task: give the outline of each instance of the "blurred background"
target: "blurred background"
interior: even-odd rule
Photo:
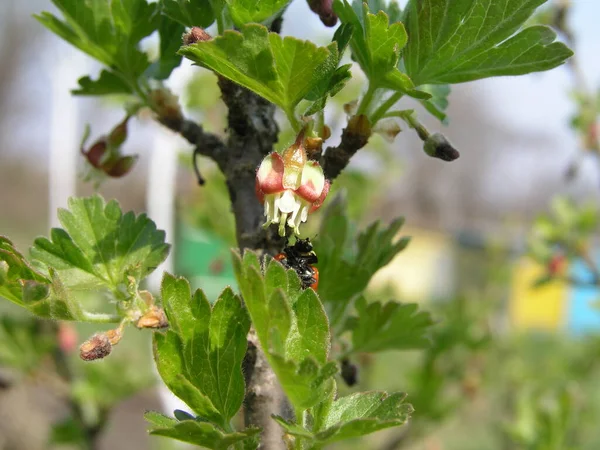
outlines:
[[[427,157],[410,129],[400,134],[391,144],[375,135],[334,185],[334,191],[345,190],[351,217],[359,228],[377,219],[407,218],[403,234],[413,236],[409,248],[376,275],[369,288],[374,296],[421,303],[439,320],[432,334],[432,347],[426,351],[383,354],[363,358],[358,389],[406,390],[417,413],[410,425],[343,448],[450,450],[523,449],[600,449],[600,385],[600,313],[596,304],[600,291],[596,275],[600,254],[597,244],[600,201],[600,153],[588,140],[597,136],[600,34],[600,1],[574,0],[566,19],[570,34],[560,36],[574,46],[577,61],[546,73],[479,81],[457,86],[451,93],[447,126],[425,119],[429,129],[442,131],[462,154],[452,165]],[[70,96],[79,77],[100,71],[94,62],[42,28],[30,15],[55,8],[48,0],[0,1],[0,228],[24,252],[35,238],[57,225],[56,211],[72,195],[87,195],[95,190],[78,149],[87,123],[91,124],[91,140],[107,133],[123,116],[122,101]],[[68,374],[43,370],[57,344],[74,347],[95,330],[85,326],[73,328],[34,321],[4,300],[0,307],[0,449],[68,448],[80,432],[91,434],[96,449],[175,449],[173,442],[147,437],[142,411],[162,408],[165,401],[157,390],[148,333],[132,332],[106,361],[93,364],[78,363],[75,356]],[[227,250],[234,245],[234,231],[224,181],[208,160],[200,162],[207,184],[199,188],[191,168],[191,146],[144,115],[131,121],[124,153],[141,155],[133,171],[124,178],[104,180],[97,189],[106,198],[117,198],[125,210],[147,211],[176,246],[163,269],[187,276],[214,298],[223,286],[234,283]],[[221,134],[226,125],[214,75],[184,62],[166,83],[181,99],[186,114],[202,122],[207,129]],[[284,17],[283,33],[327,43],[334,31],[325,29],[303,0],[294,1]],[[356,98],[363,86],[359,72],[328,108],[325,119],[334,131],[329,144],[335,144],[346,118],[342,105]],[[582,254],[562,248],[549,236],[548,226],[555,235],[564,227],[586,249]],[[282,116],[281,148],[293,139]],[[580,117],[591,102],[593,127]],[[592,224],[579,226],[583,207]],[[146,42],[149,53],[156,50],[152,36]],[[73,417],[85,418],[85,427],[73,422]],[[550,8],[566,2],[549,0]]]

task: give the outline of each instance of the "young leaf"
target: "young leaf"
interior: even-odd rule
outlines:
[[[85,320],[85,316],[77,302],[73,300],[54,269],[48,269],[48,276],[46,276],[33,267],[13,246],[8,239],[0,236],[0,295],[17,304],[29,310],[40,317],[61,320]]]
[[[346,205],[342,197],[337,197],[326,210],[318,237],[314,243],[316,252],[319,256],[319,262],[318,267],[320,272],[319,295],[331,312],[330,319],[333,324],[338,324],[344,312],[353,299],[365,289],[371,278],[378,270],[386,265],[401,251],[407,246],[410,238],[403,238],[397,239],[398,232],[403,224],[403,219],[394,220],[386,229],[378,221],[372,224],[356,238],[348,235],[349,224],[346,215]],[[348,248],[347,242],[359,242],[356,248]]]
[[[349,317],[346,323],[345,329],[352,331],[352,352],[373,352],[391,350],[422,349],[430,345],[426,333],[433,322],[428,312],[417,311],[418,306],[414,304],[404,304],[389,302],[383,305],[379,302],[368,304],[363,296],[354,303],[358,316]]]
[[[196,291],[192,298],[188,280],[175,278],[165,273],[161,289],[164,307],[172,328],[165,335],[155,334],[155,358],[160,374],[171,390],[185,401],[201,416],[223,426],[237,413],[243,400],[245,387],[241,367],[247,344],[246,338],[250,325],[248,317],[239,298],[228,288],[224,290],[212,308],[201,290]]]
[[[260,342],[273,369],[286,394],[295,407],[305,409],[320,403],[334,388],[333,376],[337,371],[336,363],[327,361],[330,344],[330,333],[327,317],[317,295],[312,289],[302,290],[298,276],[294,270],[285,270],[281,264],[273,260],[269,261],[263,277],[260,261],[254,252],[246,251],[242,259],[235,251],[233,259],[236,277]]]
[[[236,27],[240,28],[249,23],[262,23],[269,22],[275,17],[279,16],[292,0],[225,0],[228,4],[231,17]]]
[[[167,16],[162,14],[158,32],[160,40],[159,53],[159,59],[153,62],[147,70],[147,75],[153,78],[161,80],[167,79],[173,70],[180,65],[182,57],[176,53],[182,43],[182,35],[185,29],[183,25]]]
[[[94,96],[118,94],[129,94],[133,93],[132,88],[120,77],[114,73],[106,70],[102,70],[98,79],[94,80],[87,76],[83,77],[78,80],[79,88],[71,91],[73,95],[85,95]]]
[[[311,42],[288,37],[283,38],[275,33],[269,33],[266,27],[255,23],[242,28],[241,33],[236,31],[226,31],[223,35],[210,40],[182,47],[179,53],[200,65],[251,90],[271,102],[281,107],[288,115],[293,113],[296,106],[311,90],[314,86],[331,77],[337,66],[337,44],[333,43],[326,47],[318,47]],[[336,54],[335,58],[331,57],[332,52]]]
[[[153,271],[167,256],[169,247],[164,241],[164,232],[157,230],[155,224],[143,214],[136,217],[133,211],[123,214],[117,202],[113,200],[107,203],[98,195],[86,198],[71,198],[68,203],[69,209],[60,209],[58,213],[59,219],[64,229],[56,228],[51,231],[51,239],[37,237],[31,250],[33,258],[56,271],[62,283],[70,289],[89,289],[95,286],[101,286],[117,289],[120,284],[125,282],[128,275],[140,280]]]
[[[124,2],[66,0],[52,0],[63,15],[64,21],[47,12],[43,12],[35,18],[57,35],[97,60],[121,73],[126,79],[134,83],[149,65],[148,57],[138,49],[138,45],[141,40],[157,29],[159,21],[158,3],[148,3],[144,0],[132,0]]]
[[[49,288],[50,283],[50,279],[45,276],[32,267],[19,251],[18,252],[10,240],[4,236],[0,236],[0,296],[4,297],[9,300],[21,306],[25,306],[24,297],[24,291],[27,284],[35,283]]]
[[[208,27],[214,22],[215,18],[214,12],[211,6],[211,0],[161,0],[162,12],[172,19],[187,27],[192,27],[196,26],[204,28]]]
[[[353,28],[353,34],[350,43],[353,55],[366,75],[372,88],[386,88],[398,91],[417,98],[425,99],[429,98],[429,94],[414,90],[415,85],[407,75],[401,72],[397,67],[401,52],[409,39],[402,23],[398,22],[390,24],[386,12],[380,11],[376,14],[369,13],[368,5],[363,5],[362,14],[358,14],[346,0],[334,0],[334,10],[339,17],[343,24],[351,24]]]
[[[275,417],[275,419],[289,435],[295,436],[308,444],[317,448],[339,441],[359,437],[387,428],[403,425],[408,419],[413,410],[412,406],[404,402],[406,395],[402,393],[396,393],[389,395],[384,392],[373,391],[353,394],[334,401],[325,402],[315,409],[315,423],[312,431],[291,423],[280,417]]]
[[[521,29],[526,21],[545,0],[484,0],[480,1],[464,0],[411,0],[405,10],[405,23],[410,39],[403,55],[406,71],[416,85],[458,83],[494,76],[518,75],[551,69],[563,63],[573,54],[563,43],[555,42],[556,34],[546,26],[534,26]]]
[[[248,428],[241,432],[232,432],[226,433],[218,429],[212,424],[194,420],[188,420],[178,421],[162,415],[156,412],[149,411],[145,414],[145,418],[151,425],[149,430],[150,434],[168,437],[192,444],[210,449],[219,450],[226,450],[237,443],[252,439],[260,433],[260,429],[256,428]]]

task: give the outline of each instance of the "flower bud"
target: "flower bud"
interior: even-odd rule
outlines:
[[[106,165],[103,169],[106,174],[114,178],[118,178],[123,176],[130,172],[138,159],[138,155],[129,155],[120,158],[110,165]]]
[[[167,123],[171,123],[178,122],[183,120],[183,114],[180,106],[178,97],[165,87],[152,90],[149,94],[149,100],[151,108],[159,117],[160,120]]]
[[[168,326],[167,318],[163,309],[155,306],[152,306],[138,321],[136,325],[139,328],[151,328],[155,329],[160,328],[164,328]]]
[[[184,45],[190,45],[199,42],[207,41],[212,39],[212,36],[203,29],[199,27],[194,27],[188,32],[183,34],[182,39]]]
[[[111,147],[120,147],[125,141],[127,137],[127,126],[130,116],[126,116],[123,121],[114,127],[109,136],[107,140],[107,144]]]
[[[328,27],[332,27],[336,25],[338,19],[333,10],[332,3],[333,5],[333,0],[308,0],[309,8],[318,15],[324,25]]]
[[[459,158],[460,154],[441,133],[434,133],[427,138],[424,143],[424,149],[425,153],[432,157],[444,160],[445,161],[453,161]]]
[[[80,356],[83,361],[91,361],[104,358],[110,354],[112,350],[112,344],[111,344],[108,336],[104,333],[99,333],[94,335],[80,346]]]

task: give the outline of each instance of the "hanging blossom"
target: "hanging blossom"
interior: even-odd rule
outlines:
[[[285,236],[285,223],[293,229],[295,234],[299,235],[299,225],[307,220],[308,214],[318,209],[322,204],[329,190],[330,184],[325,178],[322,168],[317,161],[307,159],[306,151],[303,145],[304,133],[301,132],[293,145],[287,148],[282,155],[274,152],[265,157],[258,168],[256,179],[256,195],[264,206],[264,214],[267,218],[264,227],[273,224],[279,224],[279,234]]]

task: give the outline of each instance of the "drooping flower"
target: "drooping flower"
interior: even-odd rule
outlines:
[[[295,234],[299,235],[299,225],[307,220],[309,213],[318,209],[322,204],[329,190],[329,182],[326,180],[322,169],[317,161],[307,159],[306,151],[303,145],[304,134],[302,131],[298,136],[296,142],[285,150],[282,155],[274,152],[265,157],[258,169],[256,177],[256,194],[263,205],[266,218],[265,226],[272,224],[279,224],[279,235],[285,235],[285,224],[293,229]]]
[[[104,136],[98,139],[89,149],[85,150],[84,146],[89,133],[89,128],[86,132],[81,145],[81,152],[85,157],[91,166],[106,175],[117,178],[125,175],[130,172],[138,158],[138,155],[129,155],[125,156],[121,154],[121,147],[127,137],[127,124],[130,117],[129,115],[113,128],[108,136]]]

